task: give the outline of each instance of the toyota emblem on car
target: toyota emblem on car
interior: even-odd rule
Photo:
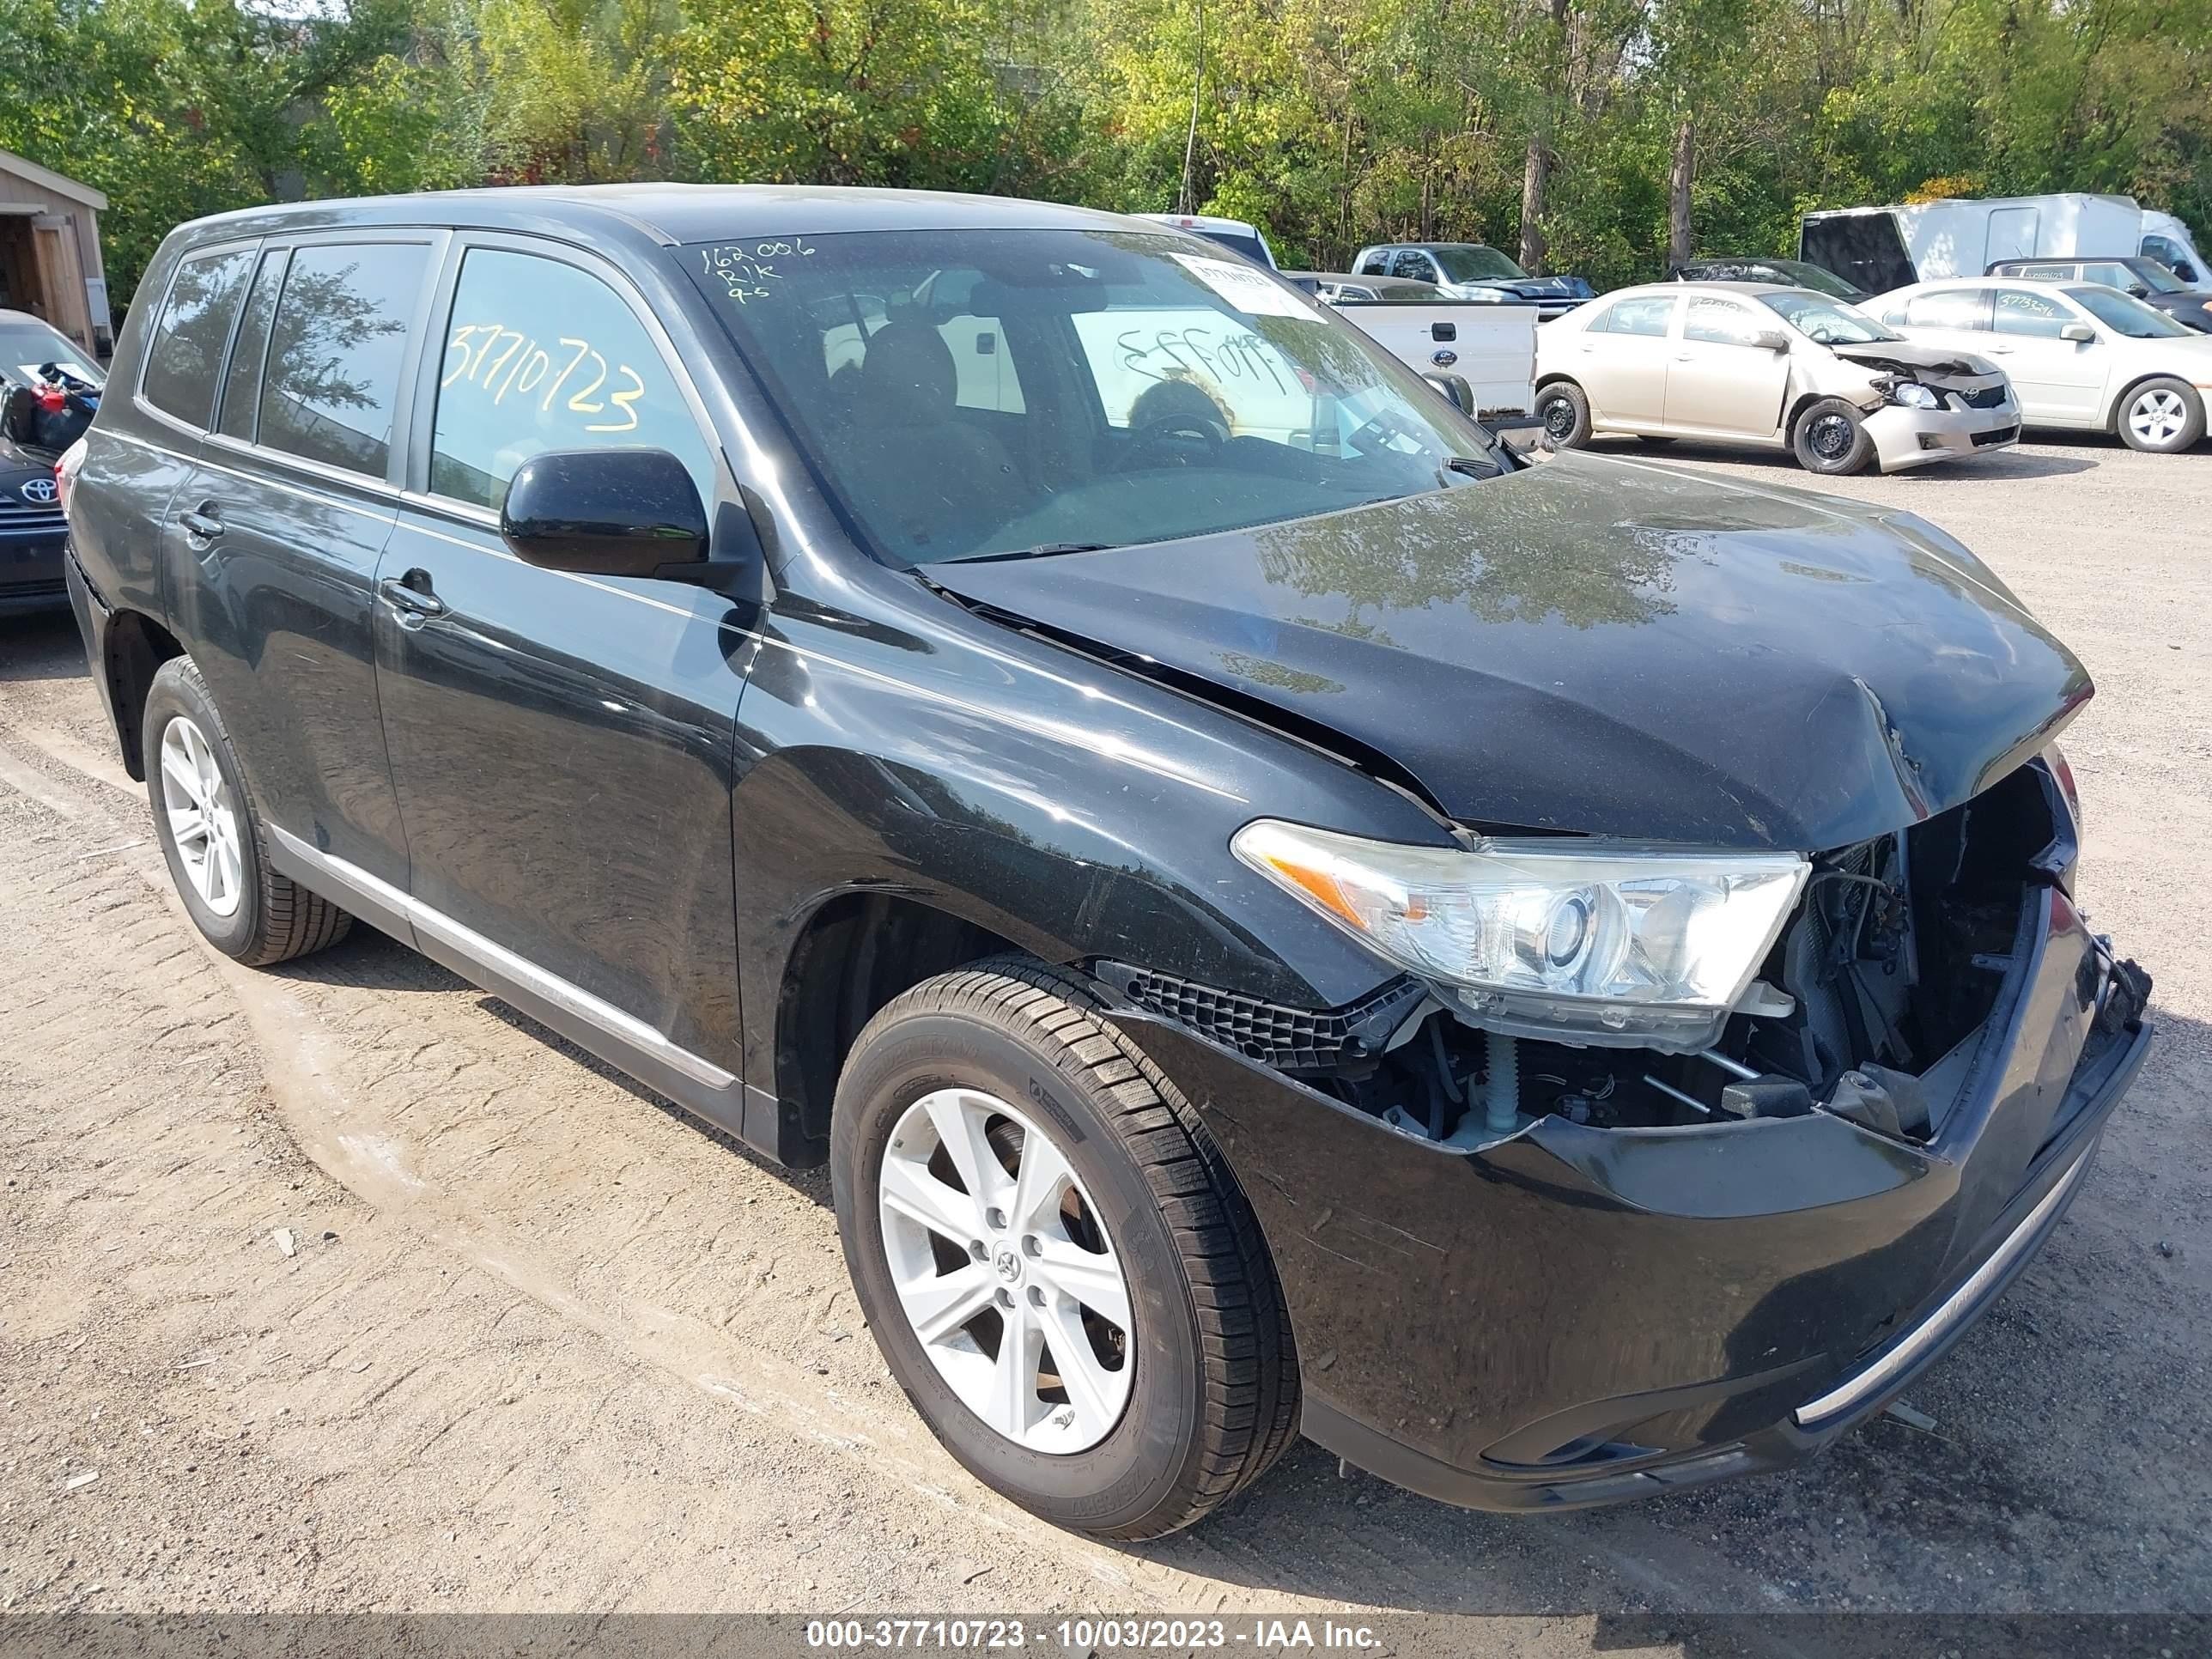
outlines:
[[[33,477],[21,484],[19,493],[26,501],[43,505],[54,503],[58,497],[58,487],[52,478]]]

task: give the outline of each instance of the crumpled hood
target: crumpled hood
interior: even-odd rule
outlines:
[[[958,596],[1185,688],[1219,687],[1237,707],[1282,714],[1286,727],[1389,761],[1458,821],[1489,827],[1571,831],[1699,845],[1825,850],[1887,832],[1963,802],[2036,751],[2092,694],[2087,672],[1978,560],[1921,520],[1794,490],[1736,486],[1655,465],[1569,453],[1518,474],[1292,523],[1091,554],[927,567],[928,579]]]
[[[1997,366],[1989,360],[1974,355],[1917,342],[1898,341],[1860,344],[1838,343],[1827,347],[1836,356],[1875,369],[1918,376],[1958,375],[1971,378],[1993,377],[2001,373]]]

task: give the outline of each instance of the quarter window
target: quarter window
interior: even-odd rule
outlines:
[[[655,447],[675,453],[691,472],[705,501],[715,495],[712,455],[657,346],[627,303],[603,281],[566,263],[496,249],[476,248],[464,260],[444,343],[433,427],[430,488],[436,494],[495,510],[521,463],[547,451]]]
[[[1397,278],[1434,282],[1437,281],[1437,273],[1426,253],[1415,250],[1403,250],[1396,255],[1389,274]]]
[[[1995,332],[2007,335],[2057,338],[2065,324],[2076,319],[2070,312],[2052,298],[2026,289],[2005,288],[1996,290],[1995,309]]]
[[[156,408],[198,428],[207,426],[213,404],[216,380],[253,255],[249,248],[194,256],[180,263],[152,334],[142,383],[143,396]]]
[[[422,245],[348,244],[301,248],[294,253],[275,313],[258,416],[258,440],[261,444],[314,461],[374,477],[386,474],[409,326],[417,304],[428,253]]]
[[[1700,295],[1692,298],[1683,331],[1685,341],[1747,346],[1755,344],[1760,330],[1758,322],[1746,308],[1730,301]]]
[[[1663,337],[1668,331],[1676,301],[1673,295],[1632,298],[1616,301],[1590,325],[1591,331],[1657,337]]]

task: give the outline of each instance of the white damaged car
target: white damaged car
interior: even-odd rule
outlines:
[[[1875,464],[1885,473],[2016,443],[2022,416],[2006,374],[1995,363],[1966,351],[1908,340],[1847,302],[1807,289],[1765,285],[1671,283],[1619,290],[1538,331],[1536,412],[1552,447],[1576,447],[1597,433],[1630,433],[1655,441],[1685,436],[1790,451],[1808,471],[1832,477],[1856,473]]]

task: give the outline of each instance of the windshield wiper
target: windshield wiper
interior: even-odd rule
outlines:
[[[1004,562],[1036,557],[1108,550],[1112,544],[1058,542],[1043,544],[1024,549],[973,555],[938,562],[946,563]]]

